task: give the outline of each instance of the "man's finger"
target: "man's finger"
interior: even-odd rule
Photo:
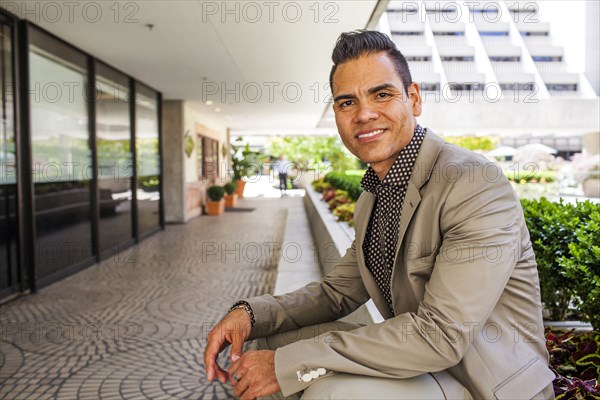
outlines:
[[[241,334],[239,333],[234,333],[232,334],[231,355],[231,361],[234,362],[238,360],[241,356],[243,351],[244,340]]]
[[[221,336],[209,333],[208,338],[208,342],[205,349],[204,355],[204,359],[206,370],[208,380],[211,381],[215,378],[215,374],[218,374],[218,371],[221,370],[216,363],[216,359],[220,351],[224,341]]]

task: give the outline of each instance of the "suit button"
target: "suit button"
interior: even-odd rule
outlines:
[[[315,370],[311,370],[310,373],[311,377],[314,379],[318,378],[320,376],[318,372]]]
[[[312,378],[311,374],[307,374],[309,373],[302,375],[302,380],[307,383],[311,381],[312,379]]]
[[[319,368],[315,371],[321,376],[326,374],[326,369],[324,368]]]

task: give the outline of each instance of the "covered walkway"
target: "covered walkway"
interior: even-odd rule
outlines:
[[[203,351],[208,331],[234,301],[246,297],[288,289],[320,276],[311,247],[312,241],[299,191],[279,199],[265,182],[249,185],[249,192],[254,198],[246,198],[238,204],[239,211],[232,211],[218,217],[201,216],[184,225],[172,225],[136,246],[64,280],[43,289],[39,293],[18,299],[0,307],[0,399],[142,399],[224,399],[233,397],[231,387],[217,382],[209,385],[204,373]],[[278,278],[277,265],[282,269]]]

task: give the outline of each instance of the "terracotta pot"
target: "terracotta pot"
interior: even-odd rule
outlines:
[[[224,197],[225,203],[225,207],[230,208],[235,207],[237,203],[237,201],[238,195],[235,193],[231,195],[227,195],[227,193]]]
[[[206,206],[206,213],[209,215],[219,215],[224,213],[225,205],[225,201],[226,200],[222,199],[219,201],[212,201],[208,200]]]
[[[237,194],[239,198],[243,198],[243,194],[246,183],[244,180],[237,180],[236,183],[237,187],[236,188],[236,194]]]

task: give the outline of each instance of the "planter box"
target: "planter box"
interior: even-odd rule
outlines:
[[[214,201],[207,201],[206,208],[206,213],[209,215],[219,215],[224,213],[225,209],[225,201],[226,200],[222,199],[221,200],[216,202]]]
[[[351,245],[354,238],[354,229],[350,227],[345,223],[339,223],[336,218],[328,209],[326,203],[320,201],[321,195],[315,191],[310,184],[305,187],[304,204],[316,247],[318,259],[324,274],[325,275],[331,271],[345,252]],[[366,324],[378,323],[384,320],[371,299],[369,301],[351,314],[343,318],[342,321]]]
[[[236,193],[239,198],[243,198],[243,194],[246,183],[243,179],[241,180],[236,181]]]
[[[235,193],[231,195],[227,195],[227,193],[224,197],[225,203],[225,207],[228,208],[232,208],[236,206],[237,202],[238,195]]]

